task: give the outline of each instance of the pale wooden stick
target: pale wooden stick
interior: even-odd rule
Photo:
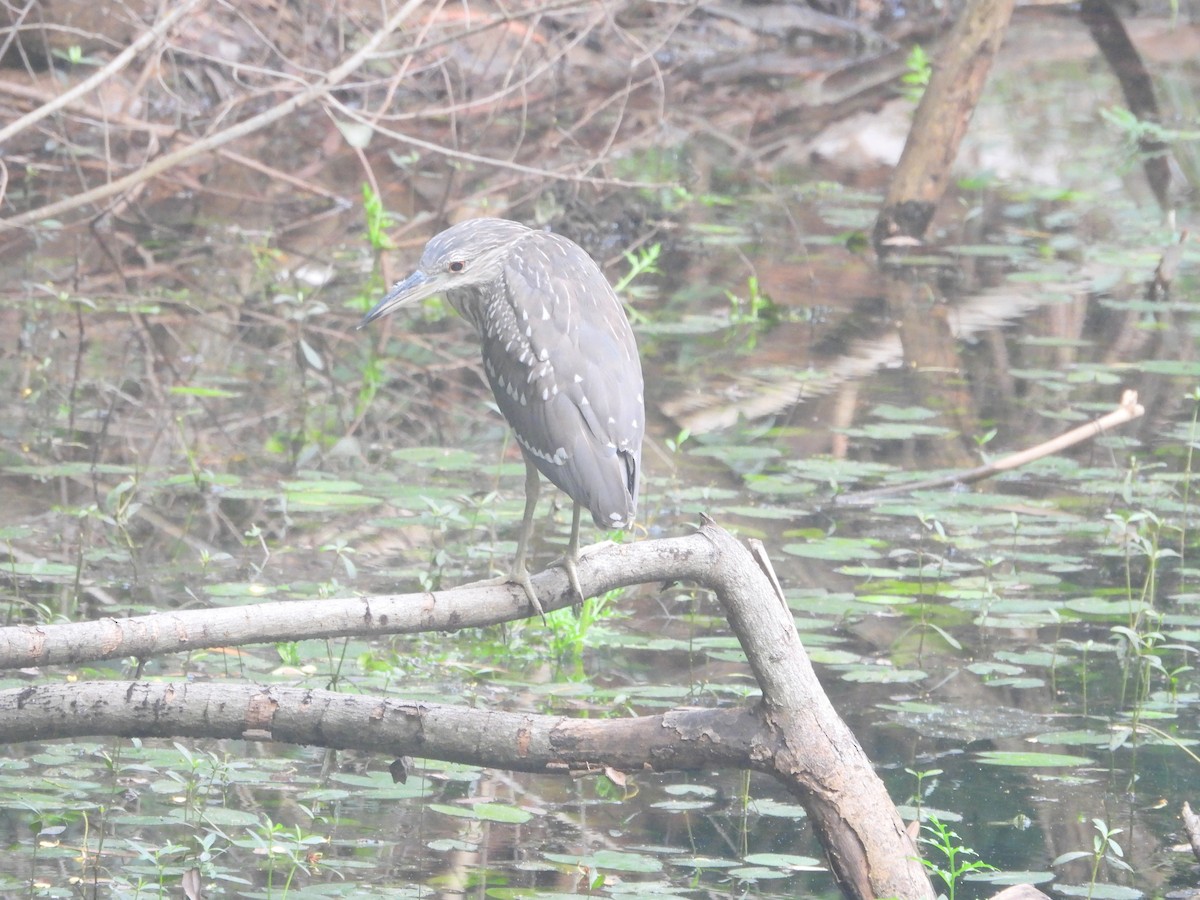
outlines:
[[[892,495],[917,490],[926,490],[976,482],[1004,471],[1014,469],[1082,442],[1142,416],[1144,412],[1135,391],[1128,390],[1123,393],[1119,406],[1110,413],[1057,437],[1028,449],[1011,454],[993,462],[958,474],[866,491],[840,495],[833,498],[833,504],[839,506],[866,506]]]

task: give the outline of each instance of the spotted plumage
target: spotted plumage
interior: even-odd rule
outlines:
[[[542,609],[525,570],[525,556],[537,493],[536,469],[576,502],[571,543],[564,562],[573,587],[579,592],[577,569],[579,507],[588,509],[600,528],[630,528],[636,513],[641,470],[641,447],[645,424],[642,374],[635,340],[622,305],[596,264],[580,247],[564,237],[501,219],[471,219],[441,232],[428,242],[416,272],[395,285],[363,321],[363,325],[405,303],[443,292],[451,306],[473,325],[481,341],[484,371],[503,415],[512,427],[528,467],[526,508],[512,579],[522,585],[535,609]]]

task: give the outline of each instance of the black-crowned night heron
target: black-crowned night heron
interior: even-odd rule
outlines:
[[[563,565],[580,602],[583,598],[577,570],[581,508],[587,508],[601,529],[629,528],[634,520],[639,487],[644,416],[643,379],[636,343],[622,304],[594,261],[575,242],[504,219],[482,218],[461,222],[434,236],[425,247],[417,270],[394,286],[360,323],[361,327],[405,304],[442,293],[452,307],[475,327],[481,341],[484,370],[500,410],[515,433],[526,463],[526,503],[510,580],[521,585],[537,613],[543,611],[525,565],[539,489],[539,471],[574,501],[571,535]]]

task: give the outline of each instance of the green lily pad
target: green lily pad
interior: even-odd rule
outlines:
[[[462,818],[499,823],[514,824],[522,824],[533,818],[533,813],[521,808],[497,803],[475,803],[469,806],[463,806],[447,804],[431,803],[427,808],[446,815]]]
[[[1030,768],[1072,767],[1093,765],[1094,761],[1089,758],[1064,754],[1043,753],[1030,751],[979,751],[974,756],[982,763],[990,765]]]

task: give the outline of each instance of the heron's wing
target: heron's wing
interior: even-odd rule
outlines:
[[[575,500],[588,507],[600,527],[628,526],[636,510],[644,418],[643,381],[636,343],[622,305],[598,267],[581,248],[562,237],[535,231],[512,248],[506,268],[504,289],[484,329],[484,363],[499,406],[539,470]]]

